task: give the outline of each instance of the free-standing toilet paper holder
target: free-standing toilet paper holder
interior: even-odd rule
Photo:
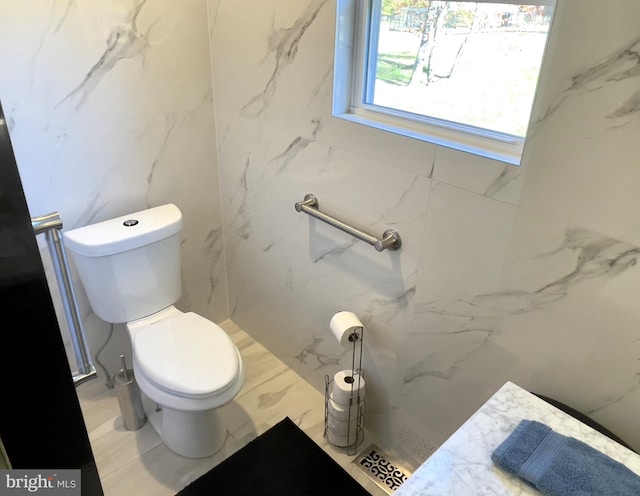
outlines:
[[[324,423],[324,436],[334,449],[345,452],[349,455],[356,455],[357,447],[362,443],[364,436],[364,392],[365,382],[363,374],[362,365],[364,334],[364,325],[359,333],[355,332],[350,337],[352,353],[351,375],[343,379],[351,385],[351,392],[346,403],[337,403],[334,399],[332,393],[332,384],[336,378],[332,379],[325,374]],[[344,434],[346,428],[346,437]]]

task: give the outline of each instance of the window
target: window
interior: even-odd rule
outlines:
[[[527,0],[518,4],[511,0],[449,1],[423,0],[338,0],[333,107],[334,115],[348,120],[514,164],[519,164],[556,0]]]

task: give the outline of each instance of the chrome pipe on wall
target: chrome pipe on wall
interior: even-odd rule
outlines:
[[[79,312],[64,246],[63,239],[60,233],[63,224],[58,212],[53,212],[45,215],[31,218],[32,226],[36,235],[44,233],[48,244],[57,281],[59,287],[65,315],[69,329],[72,344],[78,368],[78,373],[74,375],[73,379],[76,386],[97,377],[96,370],[92,362]]]

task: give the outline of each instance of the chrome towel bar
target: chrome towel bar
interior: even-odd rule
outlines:
[[[304,212],[363,241],[373,246],[376,250],[381,252],[386,249],[393,250],[398,250],[401,246],[401,240],[399,235],[395,230],[391,229],[385,230],[381,239],[367,233],[344,222],[318,210],[319,206],[316,196],[312,194],[306,194],[303,201],[295,203],[295,208],[297,212]]]

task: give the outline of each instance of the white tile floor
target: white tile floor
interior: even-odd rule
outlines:
[[[106,496],[171,496],[287,416],[295,422],[374,496],[386,494],[350,462],[356,457],[340,453],[328,446],[323,434],[324,399],[322,395],[283,363],[229,320],[220,325],[231,337],[242,353],[247,372],[245,385],[236,399],[222,408],[228,427],[227,439],[222,449],[212,457],[196,460],[180,457],[164,446],[149,423],[137,431],[127,431],[123,428],[115,392],[106,388],[102,381],[93,381],[79,386],[77,390],[104,490]],[[374,440],[367,434],[359,450],[367,447]]]

